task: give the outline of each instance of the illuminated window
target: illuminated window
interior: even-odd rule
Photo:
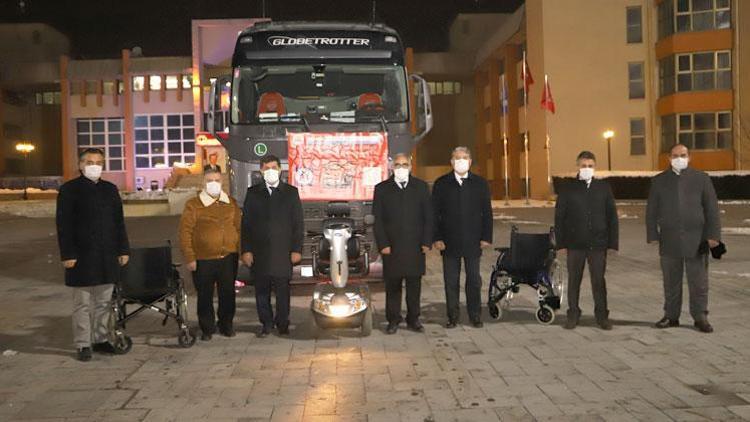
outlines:
[[[182,88],[185,89],[190,89],[192,85],[191,83],[190,76],[186,75],[183,75],[182,78]]]
[[[132,77],[133,91],[143,91],[145,87],[145,76],[136,76]]]
[[[166,89],[171,90],[178,89],[179,85],[179,81],[177,76],[171,75],[173,76],[166,76]]]
[[[161,90],[162,77],[158,75],[153,75],[149,77],[149,87],[151,91],[157,91]]]

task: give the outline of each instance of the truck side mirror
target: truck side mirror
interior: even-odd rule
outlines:
[[[416,107],[416,112],[414,116],[417,120],[417,133],[415,136],[415,142],[418,142],[422,139],[429,133],[433,126],[433,117],[431,105],[429,87],[426,81],[421,76],[414,74],[409,75],[414,82],[415,99]]]
[[[227,137],[229,126],[230,103],[231,89],[231,77],[228,75],[223,75],[213,80],[211,84],[208,116],[206,122],[208,132],[222,143]]]

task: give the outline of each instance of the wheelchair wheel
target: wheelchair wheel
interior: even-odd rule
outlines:
[[[555,318],[555,314],[551,307],[546,305],[542,305],[537,311],[535,315],[538,322],[542,324],[548,325],[552,323]]]
[[[113,337],[113,342],[111,343],[116,354],[121,355],[127,354],[132,348],[133,343],[131,338],[122,332],[118,330]]]
[[[195,333],[190,329],[186,327],[181,329],[178,335],[178,343],[181,347],[185,348],[189,348],[193,346],[196,342],[197,338]]]
[[[488,311],[491,318],[496,321],[501,319],[503,315],[502,309],[496,304],[488,304]]]
[[[188,305],[188,301],[187,294],[184,288],[182,286],[177,290],[175,299],[176,303],[175,309],[178,316],[183,322],[187,323],[187,317],[188,313],[187,309]]]

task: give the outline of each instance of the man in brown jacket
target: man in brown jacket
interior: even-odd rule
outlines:
[[[235,333],[232,323],[235,311],[235,296],[234,283],[237,271],[240,236],[241,212],[235,200],[222,191],[221,174],[215,170],[209,169],[204,172],[204,188],[198,195],[187,202],[180,221],[180,243],[187,267],[192,273],[197,295],[197,313],[202,334],[201,339],[205,341],[210,340],[217,327],[213,305],[214,285],[218,285],[218,330],[224,336],[233,337]]]

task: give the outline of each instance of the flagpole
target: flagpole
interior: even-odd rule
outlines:
[[[549,128],[545,120],[546,138],[546,148],[547,170],[547,178],[548,184],[550,191],[548,201],[551,202],[554,194],[554,188],[553,181],[551,173],[551,142],[549,132]],[[545,74],[545,92],[548,88],[548,76],[549,75]]]
[[[508,94],[506,85],[505,74],[501,75],[502,81],[502,93],[501,97],[503,117],[503,167],[504,173],[505,195],[505,205],[509,206],[510,204],[508,169],[508,149],[507,126],[507,117],[508,112],[507,97]]]
[[[525,161],[525,175],[526,197],[526,205],[530,205],[529,195],[530,197],[529,174],[529,152],[528,129],[528,103],[527,82],[526,84],[528,70],[526,66],[526,52],[524,49],[523,56],[523,65],[522,63],[523,71],[524,97],[524,139]]]

